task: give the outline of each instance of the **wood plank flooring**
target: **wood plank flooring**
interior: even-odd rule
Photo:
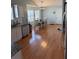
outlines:
[[[40,33],[33,33],[33,35],[29,35],[28,37],[21,40],[22,41],[17,42],[18,44],[24,46],[23,50],[22,48],[21,51],[22,59],[64,59],[64,44],[63,33],[61,31],[57,30],[57,28],[61,28],[63,26],[59,25],[48,25],[46,29],[42,29],[38,32]]]

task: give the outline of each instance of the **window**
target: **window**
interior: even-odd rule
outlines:
[[[40,20],[40,10],[35,10],[35,20]]]
[[[13,7],[11,7],[11,20],[15,19],[14,18],[13,11]]]
[[[18,9],[17,5],[14,5],[14,10],[15,18],[18,18]]]
[[[18,18],[18,8],[16,4],[12,6],[11,7],[11,20],[15,19],[13,18]]]
[[[34,19],[34,11],[32,10],[28,10],[28,22],[32,22]]]
[[[28,10],[27,14],[28,12],[28,22],[32,22],[34,19],[35,18],[35,20],[40,20],[40,10]],[[34,15],[35,13],[35,16]]]

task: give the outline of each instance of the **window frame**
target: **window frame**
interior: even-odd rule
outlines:
[[[38,20],[42,19],[41,18],[41,14],[39,9],[33,10],[35,9],[28,9],[27,12],[28,22],[30,22],[35,21],[32,19]],[[30,16],[29,14],[31,10],[33,14],[33,15]],[[33,21],[30,20],[31,18],[32,20]],[[38,16],[37,14],[38,12]],[[32,18],[32,17],[33,17],[34,18]]]
[[[11,6],[11,20],[13,20],[17,18],[19,18],[19,9],[17,4],[15,4]],[[13,13],[13,17],[12,15]]]
[[[14,15],[13,6],[11,6],[11,20],[15,19],[14,18]]]
[[[36,9],[38,10],[35,10],[35,20],[40,20],[41,18],[40,10]]]
[[[15,4],[13,5],[14,13],[14,18],[19,18],[19,9],[17,4]]]
[[[32,9],[28,9],[27,12],[28,18],[28,22],[32,22],[34,18],[34,10]],[[31,15],[31,13],[32,13],[32,14]],[[30,21],[30,19],[31,19],[31,20]]]

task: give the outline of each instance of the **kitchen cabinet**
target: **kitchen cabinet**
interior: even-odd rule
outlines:
[[[22,38],[22,34],[21,27],[17,27],[16,30],[16,36],[17,40],[21,39]]]
[[[11,32],[11,41],[12,43],[17,41],[21,39],[22,37],[22,35],[21,26],[14,26],[16,27],[12,27]]]
[[[22,28],[22,35],[23,37],[29,34],[29,25],[27,24],[25,24],[21,26]]]

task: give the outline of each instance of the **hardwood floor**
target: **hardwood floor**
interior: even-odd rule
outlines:
[[[30,35],[26,38],[22,39],[21,41],[17,42],[18,44],[24,46],[23,50],[22,48],[21,51],[22,59],[64,59],[64,44],[63,33],[61,31],[57,30],[57,28],[61,28],[63,26],[59,25],[48,25],[46,29],[43,29],[39,31],[39,33],[32,32],[32,35]]]

